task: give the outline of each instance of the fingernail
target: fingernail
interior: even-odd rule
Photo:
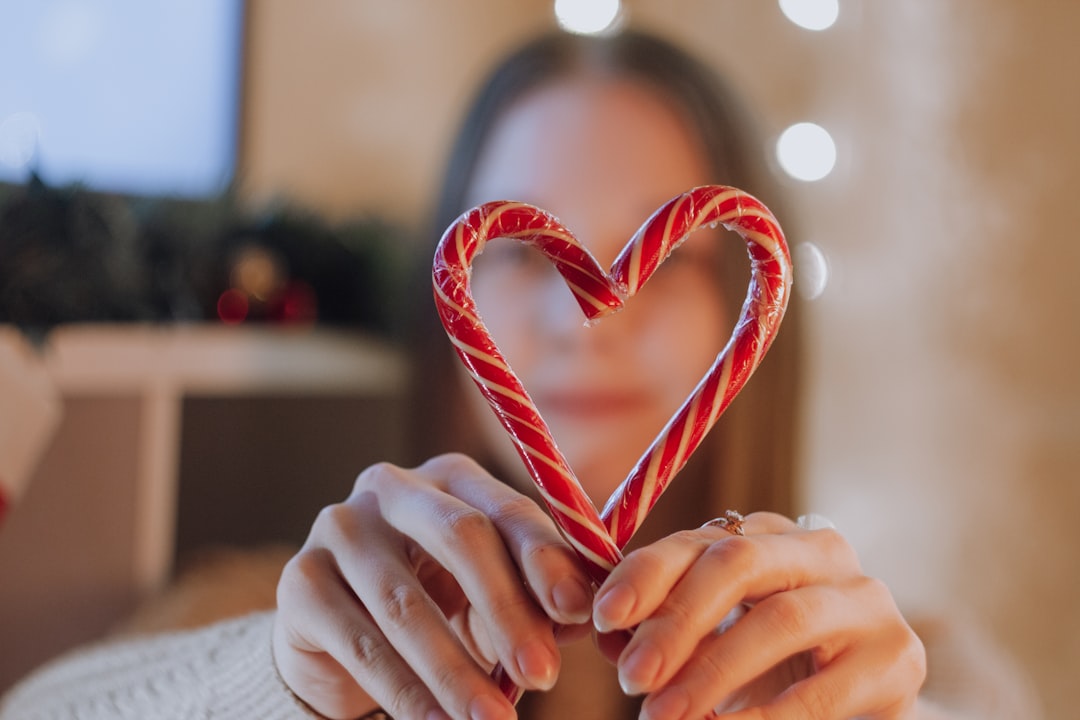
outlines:
[[[599,632],[608,632],[625,627],[624,623],[636,604],[636,593],[629,585],[619,584],[606,591],[596,602],[593,615],[594,625]]]
[[[565,621],[570,624],[580,624],[588,621],[591,612],[592,596],[591,591],[578,578],[567,577],[558,581],[552,588],[552,596],[555,607],[562,614]]]
[[[680,687],[670,687],[646,699],[642,707],[641,720],[670,720],[681,718],[689,706],[688,698],[684,689]]]
[[[658,676],[662,662],[662,656],[656,648],[648,644],[643,644],[634,649],[626,660],[620,663],[619,670],[619,682],[624,692],[629,695],[637,695],[650,689]]]
[[[481,695],[473,699],[469,705],[469,720],[506,720],[513,717],[513,708],[505,698],[486,695]]]
[[[546,645],[536,640],[532,640],[519,647],[515,656],[520,671],[538,690],[549,690],[554,686],[558,673],[559,657]]]

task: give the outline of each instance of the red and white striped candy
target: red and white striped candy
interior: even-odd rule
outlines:
[[[622,306],[623,299],[591,255],[553,216],[531,205],[513,202],[492,202],[470,210],[449,227],[437,248],[433,269],[435,300],[440,317],[457,353],[510,436],[553,517],[597,581],[601,582],[622,557],[592,502],[584,492],[528,394],[491,337],[478,312],[470,290],[471,263],[490,238],[516,239],[539,248],[563,275],[587,318],[598,318]]]
[[[782,230],[771,212],[757,199],[731,186],[699,186],[672,199],[653,214],[629,241],[606,273],[593,257],[559,221],[544,210],[519,202],[490,202],[464,213],[445,232],[436,251],[433,267],[434,296],[439,315],[458,354],[511,438],[556,522],[585,563],[595,581],[600,584],[621,558],[621,551],[671,481],[757,367],[775,337],[788,303],[792,278],[790,255]],[[470,289],[471,264],[488,241],[503,237],[537,247],[563,276],[588,320],[597,320],[623,306],[644,286],[658,266],[696,229],[720,223],[745,239],[752,269],[747,296],[730,339],[703,378],[647,450],[599,514],[587,496],[523,386],[492,339],[479,314]]]
[[[760,364],[775,337],[787,307],[793,276],[789,249],[780,226],[770,211],[758,200],[741,191],[725,186],[702,186],[686,192],[665,204],[642,226],[613,263],[610,276],[628,300],[636,294],[671,251],[695,229],[716,223],[736,232],[746,241],[751,271],[748,292],[733,333],[702,380],[638,461],[633,470],[606,503],[602,516],[615,544],[621,548],[630,540],[665,489]]]

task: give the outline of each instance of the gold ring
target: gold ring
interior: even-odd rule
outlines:
[[[719,527],[734,535],[746,535],[743,526],[745,518],[738,512],[730,509],[725,511],[724,515],[709,521],[705,523],[702,527]]]

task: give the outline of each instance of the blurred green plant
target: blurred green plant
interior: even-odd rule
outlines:
[[[51,187],[33,177],[22,185],[0,185],[0,323],[12,323],[37,336],[62,323],[111,322],[209,322],[310,323],[356,328],[381,335],[393,335],[398,318],[395,297],[400,287],[409,243],[403,229],[377,217],[361,216],[333,223],[310,211],[285,205],[259,212],[246,210],[231,193],[203,201],[122,196],[93,192],[79,186]]]

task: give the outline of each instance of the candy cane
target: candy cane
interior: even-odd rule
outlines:
[[[436,308],[458,355],[507,432],[561,531],[583,560],[594,581],[601,584],[621,558],[621,549],[637,530],[657,500],[758,366],[774,339],[787,306],[792,279],[790,255],[781,228],[769,210],[757,199],[735,188],[714,185],[695,188],[676,197],[657,210],[628,242],[608,273],[557,219],[537,207],[516,202],[491,202],[468,211],[451,224],[438,244],[432,269]],[[718,223],[736,232],[746,241],[751,268],[748,293],[731,337],[712,366],[598,514],[555,442],[531,399],[486,329],[470,292],[471,262],[490,239],[508,238],[537,247],[562,275],[588,320],[597,320],[618,309],[644,286],[661,263],[695,230]],[[507,696],[516,701],[521,693],[499,668],[495,674]]]
[[[637,293],[668,254],[694,230],[717,222],[745,239],[752,269],[747,295],[733,333],[702,380],[643,455],[631,472],[607,502],[601,515],[616,545],[622,549],[641,525],[649,511],[759,365],[774,339],[787,306],[792,280],[792,269],[789,251],[782,230],[773,215],[760,201],[736,189],[720,186],[703,186],[678,196],[656,211],[614,261],[610,275],[627,300]]]
[[[556,522],[585,563],[594,580],[601,583],[621,557],[597,511],[555,443],[544,420],[483,324],[471,294],[469,281],[471,264],[490,238],[511,238],[534,246],[549,257],[566,280],[586,317],[594,319],[621,307],[622,300],[592,256],[554,217],[535,207],[521,203],[499,202],[484,204],[462,215],[445,233],[436,252],[433,273],[436,305],[441,319],[462,362],[508,433]]]

